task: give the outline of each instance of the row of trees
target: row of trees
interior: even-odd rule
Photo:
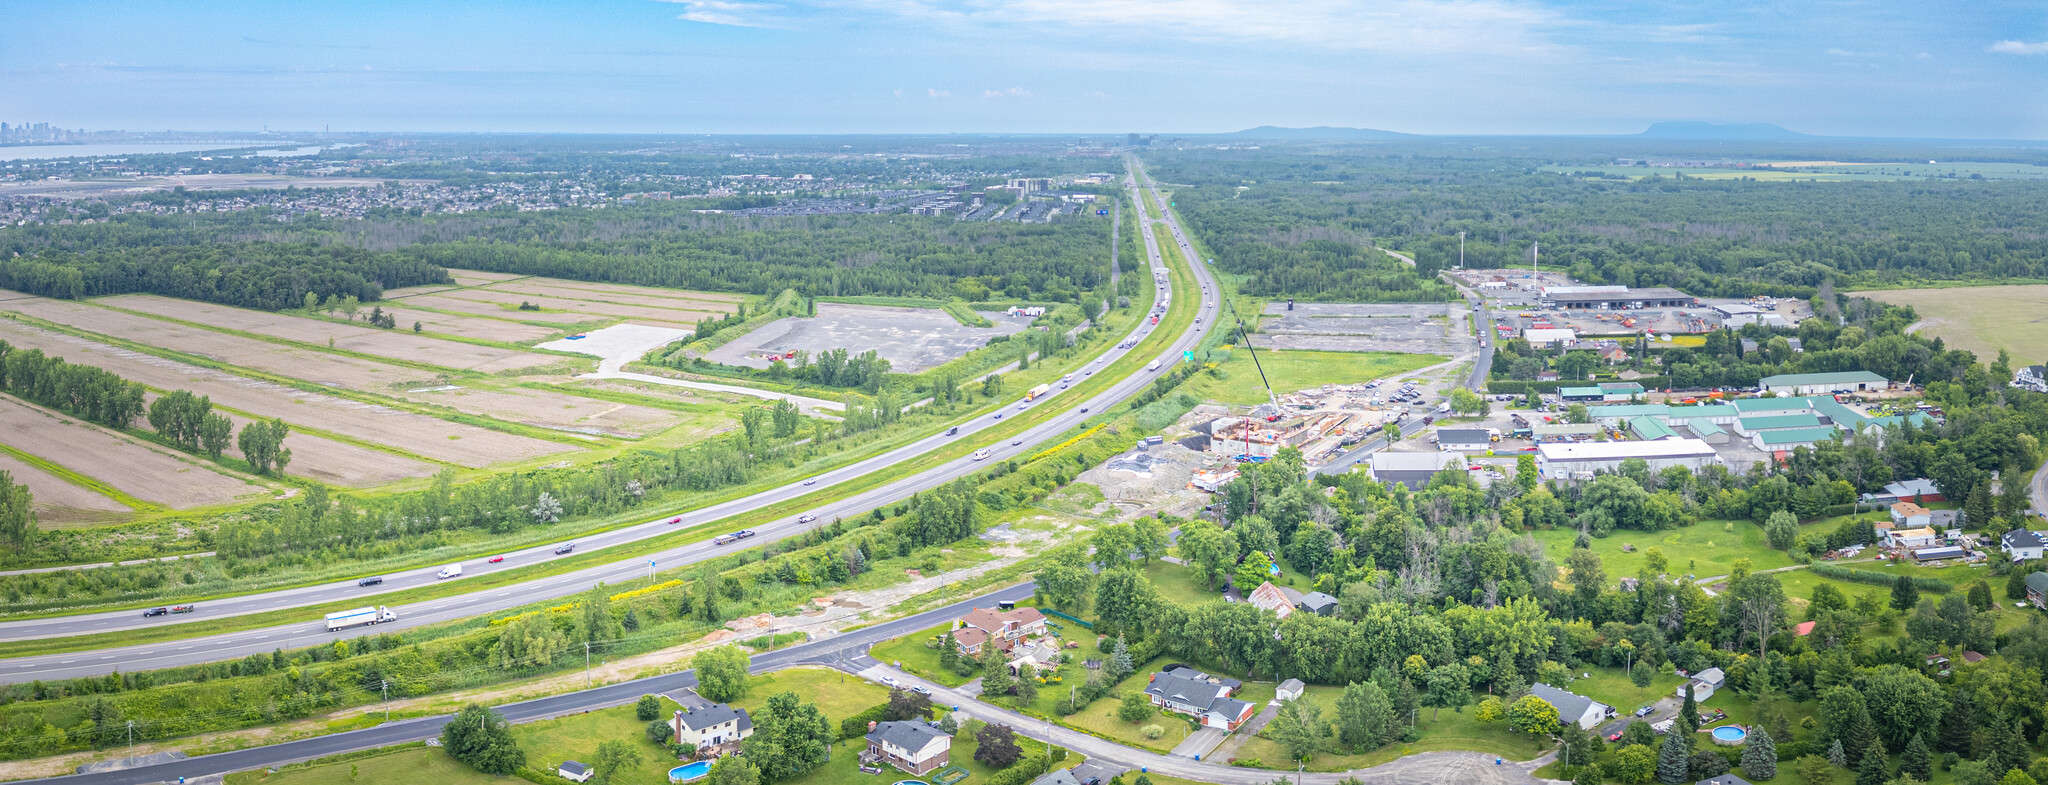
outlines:
[[[324,298],[351,297],[364,302],[379,299],[382,289],[450,282],[445,269],[433,263],[394,254],[368,252],[357,248],[305,244],[225,242],[201,246],[169,245],[171,239],[147,230],[100,236],[95,232],[64,232],[63,238],[45,237],[38,242],[0,241],[0,245],[17,245],[24,255],[18,258],[0,258],[0,287],[51,297],[69,299],[129,293],[147,293],[266,310],[302,307],[308,294]]]
[[[40,349],[19,349],[0,339],[0,390],[106,427],[125,428],[143,411],[144,387],[97,367],[69,364],[59,357],[46,356]]]

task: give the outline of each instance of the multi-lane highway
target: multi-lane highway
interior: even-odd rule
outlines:
[[[858,515],[972,473],[983,464],[964,456],[888,484],[798,512],[772,523],[753,527],[759,537],[734,546],[718,546],[706,540],[553,576],[458,596],[397,606],[398,620],[330,633],[319,619],[322,612],[377,603],[380,594],[436,583],[439,566],[388,574],[381,585],[366,587],[347,581],[203,602],[191,615],[145,618],[133,610],[0,623],[0,639],[25,639],[107,632],[171,624],[198,624],[231,616],[307,606],[306,621],[254,630],[73,653],[0,660],[0,682],[62,679],[210,662],[415,626],[445,622],[570,595],[595,585],[646,576],[651,558],[662,571],[799,533],[814,525],[796,520],[801,513],[823,520]],[[1197,284],[1182,294],[1195,302],[1197,321],[1158,354],[1153,362],[1084,401],[1073,401],[1074,391],[1060,387],[1028,407],[1067,405],[1066,409],[1020,435],[984,445],[996,460],[1024,455],[1037,444],[1066,431],[1146,388],[1173,368],[1217,322],[1216,285],[1208,270],[1193,254],[1179,225],[1167,214],[1166,224],[1178,243]],[[1014,404],[959,425],[957,435],[936,435],[815,477],[815,484],[781,487],[679,515],[665,515],[645,523],[576,539],[575,546],[583,552],[665,536],[744,512],[804,497],[959,441],[975,442],[978,432],[999,424],[998,416],[1019,414]],[[460,581],[553,558],[553,543],[506,554],[503,563],[466,559]],[[1138,223],[1152,267],[1180,268],[1166,259],[1150,228],[1153,223],[1140,209]],[[1076,384],[1133,350],[1113,348],[1074,373]],[[1132,346],[1155,328],[1145,319],[1129,337]],[[1134,181],[1131,196],[1141,197]]]

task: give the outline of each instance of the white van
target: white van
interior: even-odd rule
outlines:
[[[1157,370],[1161,363],[1156,359],[1146,366],[1147,371]]]
[[[988,449],[981,449],[974,452],[972,456],[972,460],[979,461],[984,460],[992,456]]]
[[[441,569],[437,575],[437,579],[445,579],[455,577],[459,577],[462,573],[462,565],[458,563],[449,565]]]

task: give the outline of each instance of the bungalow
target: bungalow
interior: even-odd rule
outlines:
[[[1530,687],[1530,693],[1557,709],[1559,720],[1573,722],[1589,730],[1616,713],[1610,706],[1538,681]]]
[[[1809,620],[1793,626],[1793,631],[1795,636],[1802,637],[1810,635],[1817,624],[1817,621]],[[1683,693],[1679,693],[1681,697]]]
[[[1713,777],[1697,781],[1694,785],[1753,785],[1750,782],[1734,774],[1724,774]]]
[[[1890,510],[1890,517],[1895,526],[1901,528],[1918,528],[1930,526],[1933,520],[1928,510],[1910,501],[1903,501],[1892,504]]]
[[[1166,710],[1194,717],[1203,726],[1233,731],[1255,714],[1253,704],[1230,697],[1241,684],[1233,679],[1215,679],[1193,669],[1182,668],[1169,672],[1153,673],[1145,690],[1154,705]]]
[[[930,723],[919,721],[891,721],[873,723],[865,738],[869,745],[862,757],[864,762],[887,763],[915,776],[921,776],[948,765],[952,736]]]
[[[726,704],[713,703],[708,706],[675,711],[670,724],[673,732],[672,741],[692,745],[702,751],[737,742],[752,735],[754,727],[750,717],[744,709],[736,709]]]
[[[1063,768],[1054,770],[1032,781],[1029,785],[1081,785],[1080,780],[1075,776],[1071,768]]]
[[[2026,576],[2025,583],[2028,601],[2037,608],[2048,608],[2048,572],[2035,572]]]
[[[1262,610],[1273,612],[1280,619],[1284,619],[1296,611],[1300,595],[1297,593],[1290,595],[1288,591],[1266,580],[1245,597],[1247,603]]]
[[[1726,677],[1724,672],[1716,667],[1710,667],[1692,675],[1687,684],[1678,688],[1675,694],[1682,699],[1686,691],[1689,687],[1693,692],[1695,701],[1704,701],[1713,696],[1718,689],[1725,685]]]
[[[1934,529],[1926,527],[1916,528],[1896,528],[1887,532],[1885,536],[1887,546],[1895,548],[1923,548],[1935,545],[1940,537]]]
[[[1025,607],[1012,610],[973,609],[954,622],[954,639],[964,653],[978,656],[983,645],[991,640],[999,650],[1009,651],[1022,639],[1047,634],[1046,617],[1037,608]]]
[[[566,761],[558,767],[556,774],[562,778],[581,783],[590,779],[594,774],[594,770],[586,765],[576,761]]]
[[[1615,365],[1628,362],[1631,359],[1629,353],[1617,346],[1606,349],[1598,353],[1601,359],[1611,365]]]
[[[2000,549],[2008,554],[2013,562],[2029,561],[2043,558],[2044,550],[2048,550],[2048,533],[2023,529],[2016,529],[2005,533],[2000,538]]]
[[[1320,616],[1334,616],[1338,605],[1337,597],[1321,592],[1310,592],[1303,595],[1296,605],[1298,609]]]

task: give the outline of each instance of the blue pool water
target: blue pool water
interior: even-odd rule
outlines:
[[[698,761],[676,767],[669,771],[668,776],[672,783],[691,781],[702,778],[708,775],[712,765],[710,761]]]
[[[1744,740],[1746,732],[1743,728],[1735,726],[1720,726],[1712,730],[1712,735],[1719,740],[1731,742]]]

